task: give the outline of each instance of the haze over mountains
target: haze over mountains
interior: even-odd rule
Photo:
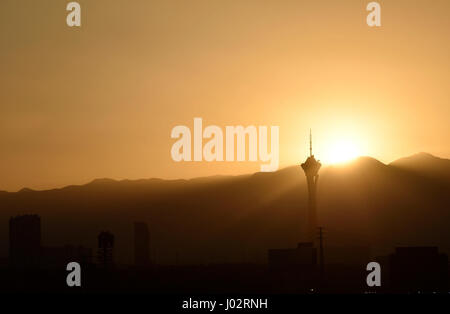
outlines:
[[[307,198],[306,179],[300,166],[293,166],[271,173],[260,173],[238,176],[218,176],[184,180],[170,180],[152,179],[115,181],[110,179],[99,179],[84,185],[44,191],[22,190],[16,193],[0,192],[0,256],[8,256],[8,221],[11,216],[28,213],[40,214],[42,223],[42,245],[57,246],[72,244],[96,248],[98,232],[110,229],[116,236],[115,255],[119,263],[132,263],[133,245],[132,222],[147,221],[150,230],[152,259],[159,263],[265,262],[267,248],[280,248],[295,247],[305,229]],[[371,245],[373,256],[390,253],[396,245],[438,245],[441,251],[450,253],[450,161],[421,152],[386,165],[370,157],[361,157],[349,164],[324,167],[320,172],[318,187],[318,202],[319,224],[325,228],[325,245]]]

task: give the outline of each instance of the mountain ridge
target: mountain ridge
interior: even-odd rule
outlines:
[[[0,190],[0,194],[5,193],[41,192],[59,190],[67,188],[99,185],[106,184],[129,183],[144,183],[167,182],[194,182],[211,181],[217,179],[226,179],[243,177],[247,176],[262,175],[268,174],[271,172],[254,172],[256,173],[251,173],[235,175],[215,175],[182,179],[166,179],[153,177],[151,178],[127,179],[120,179],[120,180],[104,177],[106,178],[96,178],[86,183],[73,185],[67,185],[62,187],[38,190],[25,187],[15,192],[9,191],[4,191]],[[438,157],[428,153],[421,152],[415,154],[397,159],[390,163],[386,164],[373,157],[367,156],[360,156],[350,162],[338,164],[325,165],[322,169],[333,168],[340,168],[344,167],[365,165],[378,166],[392,166],[399,167],[404,163],[414,161],[418,158],[427,157],[428,161],[443,161],[448,162],[450,168],[450,159]],[[297,167],[296,165],[291,165],[278,170],[272,173],[280,173],[278,172],[289,171],[286,169],[293,169]]]

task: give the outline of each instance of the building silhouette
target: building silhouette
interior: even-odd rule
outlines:
[[[41,252],[41,218],[37,215],[23,215],[21,216],[11,217],[9,221],[9,262],[12,267],[19,268],[34,268],[39,267]]]
[[[114,240],[115,242],[114,236],[111,232],[107,231],[102,231],[98,236],[98,260],[100,265],[105,269],[110,268],[113,266],[114,262],[113,256]]]
[[[10,239],[9,252],[9,263],[12,268],[30,268],[51,269],[55,268],[64,269],[68,262],[77,262],[81,264],[92,264],[92,249],[81,246],[66,245],[59,247],[47,247],[42,245],[41,240],[41,218],[37,215],[21,215],[23,216],[11,217],[9,223],[9,235]]]
[[[298,243],[297,248],[289,249],[270,249],[268,252],[268,256],[269,266],[272,271],[276,271],[291,270],[300,267],[304,269],[308,269],[310,267],[314,267],[317,263],[317,248],[313,247],[312,242],[308,242],[304,243]]]
[[[306,238],[307,242],[314,243],[316,237],[317,227],[317,221],[316,198],[317,186],[319,176],[318,174],[321,164],[318,160],[317,161],[312,153],[312,135],[310,130],[310,154],[304,163],[301,164],[302,169],[304,170],[307,181],[308,193],[307,225],[307,234]]]
[[[449,267],[447,255],[438,251],[438,247],[397,247],[394,254],[389,255],[389,262],[390,284],[393,289],[405,292],[412,292],[423,291],[427,292],[444,291],[448,289],[448,269]]]
[[[143,222],[134,222],[134,257],[135,265],[141,267],[150,265],[150,253],[149,232],[147,224]]]

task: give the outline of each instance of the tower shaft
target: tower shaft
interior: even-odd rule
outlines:
[[[321,166],[321,162],[317,161],[312,153],[312,135],[310,130],[310,155],[307,159],[301,166],[304,171],[307,180],[308,194],[307,224],[307,242],[314,242],[317,228],[317,222],[316,197],[318,178],[319,177],[318,173]]]
[[[317,208],[316,195],[317,189],[318,175],[313,176],[307,176],[308,196],[307,222],[307,238],[308,242],[314,242],[316,235],[317,225],[318,227],[317,220]]]

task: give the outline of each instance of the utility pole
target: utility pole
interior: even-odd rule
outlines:
[[[319,231],[319,237],[318,235],[319,243],[319,261],[320,273],[321,277],[323,277],[324,271],[324,261],[323,242],[323,227],[318,227]]]

